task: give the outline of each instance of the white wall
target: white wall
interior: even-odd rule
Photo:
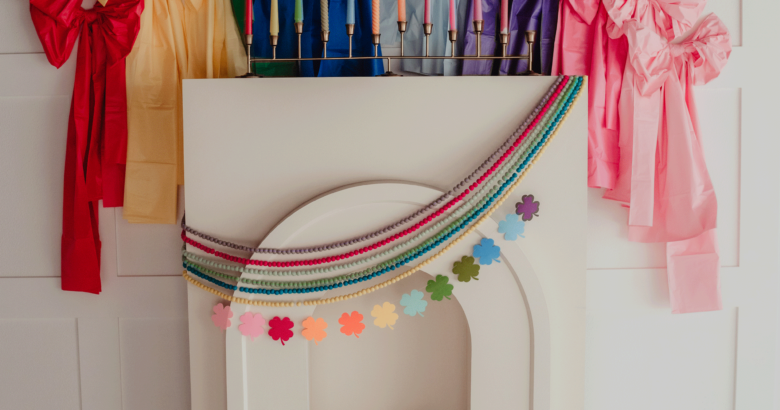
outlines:
[[[588,318],[586,408],[594,410],[629,409],[772,409],[776,387],[776,330],[780,322],[777,277],[780,192],[777,128],[780,89],[773,70],[780,65],[776,28],[780,5],[775,1],[712,0],[707,8],[718,13],[732,32],[734,49],[730,63],[719,79],[697,91],[707,157],[720,203],[719,228],[723,262],[722,279],[724,311],[674,316],[669,313],[662,247],[625,242],[625,210],[600,199],[599,191],[591,191],[588,290]],[[59,292],[59,244],[65,133],[75,66],[72,60],[58,71],[47,63],[30,22],[28,1],[0,0],[0,279],[0,407],[18,409],[184,409],[189,407],[188,359],[185,286],[179,277],[178,230],[173,226],[132,226],[121,220],[121,210],[101,210],[101,234],[104,242],[103,278],[106,291],[100,296]]]
[[[63,171],[67,124],[75,67],[75,57],[58,70],[48,64],[31,23],[28,2],[24,0],[0,0],[0,267],[0,409],[19,410],[61,409],[112,410],[189,409],[190,397],[186,289],[180,275],[178,230],[172,226],[133,226],[121,220],[121,209],[100,209],[100,231],[103,243],[102,273],[104,293],[99,296],[60,291],[59,271]]]

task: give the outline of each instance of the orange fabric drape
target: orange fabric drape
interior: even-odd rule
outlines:
[[[127,60],[128,123],[128,147],[124,218],[133,223],[175,223],[177,210],[177,186],[183,183],[182,79],[195,78],[231,78],[246,72],[246,57],[241,38],[233,17],[232,7],[227,0],[147,0],[139,37]]]

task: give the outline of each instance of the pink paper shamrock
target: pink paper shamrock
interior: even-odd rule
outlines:
[[[238,328],[242,335],[246,336],[250,336],[252,340],[253,340],[263,334],[264,330],[265,320],[260,313],[254,314],[247,312],[240,317],[240,320],[242,323]]]
[[[275,340],[281,340],[282,345],[293,336],[293,332],[290,330],[294,325],[292,321],[288,317],[280,318],[277,316],[272,319],[268,323],[270,327],[268,334]]]
[[[214,313],[211,317],[214,325],[223,330],[226,330],[231,324],[230,318],[233,318],[233,313],[229,305],[225,307],[221,302],[212,308]]]

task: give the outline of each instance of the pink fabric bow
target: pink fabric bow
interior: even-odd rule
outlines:
[[[669,43],[664,36],[687,26],[670,24],[666,18],[659,19],[655,8],[643,22],[633,19],[615,22],[628,39],[630,57],[627,65],[621,97],[621,170],[617,186],[604,197],[629,203],[629,240],[643,242],[667,242],[667,264],[673,312],[677,313],[720,309],[721,305],[718,279],[719,261],[715,232],[717,209],[716,197],[707,169],[702,148],[692,86],[705,83],[716,77],[725,65],[731,50],[729,34],[724,24],[714,15],[707,16],[689,37],[678,43]]]

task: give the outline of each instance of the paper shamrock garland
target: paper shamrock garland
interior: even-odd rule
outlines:
[[[424,293],[418,290],[414,289],[408,294],[403,294],[400,303],[400,305],[404,306],[405,308],[403,312],[410,316],[414,316],[418,314],[422,317],[422,312],[424,312],[427,306],[427,301],[423,300]]]
[[[375,317],[374,324],[379,327],[382,328],[388,327],[392,330],[398,318],[398,314],[394,313],[395,309],[395,305],[388,302],[384,302],[382,306],[378,305],[375,305],[371,313],[372,316]]]
[[[348,336],[354,334],[358,339],[360,334],[364,330],[365,326],[362,322],[364,316],[355,310],[351,314],[343,313],[341,317],[338,321],[342,326],[340,332]]]
[[[221,302],[212,308],[214,313],[211,317],[212,321],[214,325],[223,330],[225,330],[230,327],[231,323],[230,317],[231,319],[233,317],[233,313],[229,305],[225,307]]]
[[[287,317],[281,319],[277,316],[268,322],[270,328],[268,334],[275,340],[280,340],[282,344],[286,341],[293,337],[293,333],[290,329],[294,326],[293,322]]]
[[[475,258],[468,256],[463,256],[460,262],[455,262],[452,271],[454,273],[457,275],[458,281],[463,282],[469,282],[473,278],[474,280],[478,280],[477,276],[479,275],[480,265],[474,264]]]
[[[430,280],[427,282],[426,291],[431,293],[431,300],[442,301],[445,296],[450,301],[450,295],[452,295],[452,291],[455,287],[447,282],[449,281],[448,277],[441,275],[437,275],[435,280]]]
[[[239,325],[238,329],[242,335],[246,336],[250,336],[252,340],[253,340],[263,334],[264,330],[265,320],[260,313],[254,314],[247,312],[240,317],[241,325]]]
[[[473,256],[479,259],[479,265],[491,265],[493,261],[500,263],[499,259],[500,255],[500,247],[495,245],[493,239],[483,238],[479,245],[474,245],[473,250]]]
[[[504,233],[504,239],[514,241],[519,236],[524,238],[523,234],[525,225],[525,222],[519,220],[519,216],[516,214],[508,214],[505,221],[500,221],[498,231],[500,233]]]
[[[323,330],[327,328],[327,324],[323,318],[319,318],[315,320],[313,317],[309,317],[302,322],[304,329],[301,335],[309,341],[314,340],[316,345],[325,338],[328,334]]]
[[[518,202],[516,205],[516,215],[522,215],[522,221],[530,221],[534,216],[538,217],[539,207],[540,205],[538,201],[534,201],[534,195],[523,195],[522,198],[522,202]]]

